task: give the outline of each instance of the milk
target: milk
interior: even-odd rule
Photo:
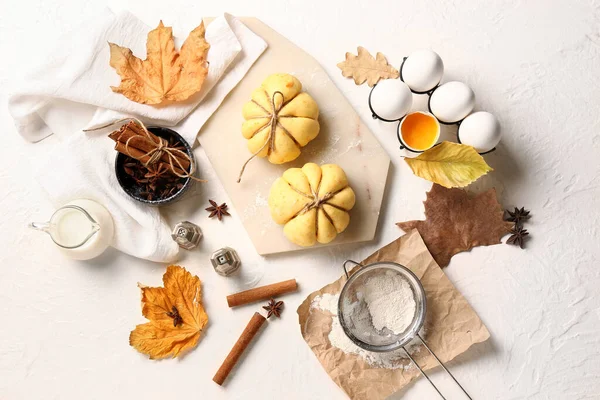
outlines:
[[[84,243],[90,234],[93,234],[99,230],[96,224],[92,223],[86,215],[76,209],[72,209],[66,208],[60,215],[54,223],[55,225],[56,241],[65,246],[70,247],[76,247]],[[97,240],[90,237],[90,241]]]
[[[96,222],[95,226],[83,213],[74,209],[70,210],[68,209],[60,215],[55,223],[56,235],[56,241],[63,242],[68,246],[80,245],[74,248],[70,248],[58,247],[63,254],[73,259],[81,260],[85,260],[97,257],[105,251],[109,246],[114,235],[114,229],[112,217],[108,211],[101,205],[93,201],[85,199],[79,199],[66,204],[82,207]],[[83,242],[91,233],[92,235],[87,241]]]
[[[108,210],[101,205],[93,201],[85,199],[77,199],[58,209],[52,216],[49,222],[41,223],[31,223],[30,227],[48,233],[61,252],[70,258],[81,260],[86,260],[99,256],[111,244],[114,234],[114,227],[112,218]]]

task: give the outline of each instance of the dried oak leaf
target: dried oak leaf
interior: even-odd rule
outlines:
[[[393,66],[389,65],[384,55],[378,52],[375,58],[364,48],[359,46],[357,56],[347,52],[345,61],[337,64],[338,68],[342,69],[342,75],[347,78],[353,78],[356,85],[361,85],[366,81],[371,88],[381,79],[394,79],[399,77],[399,72]]]
[[[147,56],[144,61],[133,55],[131,50],[110,42],[110,64],[122,78],[119,87],[111,87],[114,92],[121,93],[131,100],[143,104],[158,104],[164,101],[183,101],[200,90],[208,72],[207,54],[210,46],[205,39],[205,28],[203,22],[191,32],[178,53],[175,48],[171,27],[165,27],[161,20],[158,27],[148,33],[147,44]]]
[[[448,265],[452,256],[460,252],[467,251],[474,247],[499,244],[501,238],[511,230],[513,224],[503,220],[503,210],[496,198],[496,192],[493,188],[471,197],[465,190],[453,188],[449,190],[435,183],[428,193],[425,203],[425,213],[426,219],[422,221],[418,220],[396,223],[400,228],[406,232],[416,228],[422,237],[427,247],[440,267],[444,267]]]
[[[131,333],[129,339],[130,345],[140,352],[149,355],[150,359],[159,359],[167,357],[177,357],[196,346],[208,321],[208,317],[201,303],[201,280],[180,266],[170,265],[163,276],[164,287],[148,287],[140,285],[142,293],[142,313],[150,322],[138,325]],[[177,324],[174,323],[173,312],[175,306],[179,319]]]
[[[444,141],[442,143],[427,150],[418,156],[413,158],[405,158],[406,162],[412,170],[415,175],[448,188],[457,187],[463,187],[468,185],[489,172],[493,170],[485,161],[481,155],[472,147],[467,145]]]

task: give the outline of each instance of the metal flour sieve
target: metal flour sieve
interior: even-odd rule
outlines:
[[[413,338],[418,338],[424,346],[444,370],[456,383],[470,400],[471,397],[430,348],[420,335],[419,332],[425,321],[427,305],[425,291],[419,279],[414,273],[404,266],[393,262],[378,262],[366,265],[362,265],[352,260],[347,260],[342,264],[347,280],[342,289],[338,301],[338,318],[345,333],[354,344],[366,350],[376,352],[389,352],[402,348],[411,361],[437,392],[441,398],[445,400],[444,396],[410,354],[405,347]],[[386,328],[378,330],[371,324],[364,324],[364,320],[371,316],[357,311],[356,305],[360,303],[364,286],[368,278],[384,274],[390,277],[399,276],[408,283],[413,293],[416,305],[415,314],[412,321],[404,331],[397,334]],[[350,275],[347,267],[348,262],[360,267]],[[366,330],[365,326],[370,326]]]

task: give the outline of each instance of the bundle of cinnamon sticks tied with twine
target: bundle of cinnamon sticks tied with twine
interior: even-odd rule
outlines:
[[[115,150],[129,157],[129,161],[125,161],[124,168],[126,173],[132,177],[142,188],[140,194],[149,200],[157,198],[163,198],[172,194],[183,186],[181,180],[187,178],[202,182],[207,182],[193,176],[196,169],[195,162],[191,155],[186,152],[186,147],[175,137],[168,140],[154,134],[139,120],[135,118],[124,118],[95,128],[84,130],[91,131],[103,129],[116,124],[123,123],[120,128],[109,134],[109,138],[115,141]]]
[[[139,161],[147,168],[160,167],[166,168],[175,175],[181,178],[190,178],[204,182],[206,181],[193,177],[196,167],[194,161],[185,151],[183,146],[172,145],[165,139],[157,136],[150,132],[142,122],[135,118],[124,118],[99,127],[84,130],[85,132],[99,130],[123,122],[128,121],[117,130],[112,132],[109,137],[116,142],[115,146],[115,150]]]
[[[176,176],[183,178],[191,176],[190,165],[192,165],[192,161],[189,155],[183,151],[181,146],[171,147],[168,141],[153,134],[142,125],[138,125],[135,121],[129,121],[117,130],[109,134],[109,138],[115,141],[115,150],[121,153],[129,156],[141,162],[145,167],[150,168],[154,167],[159,168],[161,164]]]

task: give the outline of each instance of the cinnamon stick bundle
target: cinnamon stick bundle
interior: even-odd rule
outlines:
[[[150,159],[150,153],[156,149],[157,145],[161,139],[149,131],[146,131],[134,121],[130,121],[123,125],[117,130],[111,133],[109,137],[115,141],[115,150],[138,160],[143,164],[146,165]],[[174,151],[173,155],[184,169],[180,168],[178,163],[174,161],[173,166],[174,172],[178,173],[182,175],[189,172],[190,160]],[[161,153],[159,164],[163,164],[171,171],[169,154]]]
[[[129,156],[140,161],[144,166],[150,160],[150,156],[147,155],[146,152],[141,151],[138,149],[131,146],[128,147],[124,144],[120,142],[116,142],[115,146],[115,150],[121,153]],[[171,171],[170,163],[161,161],[154,165],[157,167],[162,166],[166,167],[166,171]],[[173,170],[178,173],[182,175],[186,174],[188,171],[184,171],[180,168],[174,163],[173,166]]]

